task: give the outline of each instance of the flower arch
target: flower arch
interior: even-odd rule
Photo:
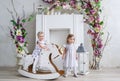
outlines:
[[[61,10],[62,9],[68,9],[66,10],[71,9],[69,10],[73,9],[78,11],[79,13],[84,15],[84,22],[89,25],[89,28],[87,32],[89,34],[91,41],[91,45],[93,49],[93,61],[90,65],[90,68],[93,69],[99,69],[100,61],[102,57],[103,51],[109,39],[109,34],[108,36],[105,43],[103,43],[103,39],[102,36],[104,35],[103,28],[104,22],[105,21],[101,20],[100,15],[102,12],[101,5],[101,1],[103,0],[56,0],[58,1],[52,0],[44,0],[42,1],[46,2],[51,5],[48,9],[48,11],[51,11],[53,9]]]

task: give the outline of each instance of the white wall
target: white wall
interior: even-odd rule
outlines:
[[[11,67],[16,66],[16,53],[14,44],[12,43],[13,41],[11,39],[9,35],[9,31],[8,27],[10,24],[11,15],[8,13],[7,8],[10,8],[8,9],[13,10],[11,3],[11,0],[0,0],[0,66],[9,66]],[[17,11],[20,14],[18,15],[22,15],[22,8],[24,4],[25,13],[26,15],[27,16],[33,12],[33,3],[35,3],[35,6],[39,6],[37,5],[40,4],[40,0],[13,0],[15,4],[15,7]],[[29,44],[29,48],[30,52],[32,50],[34,46],[35,36],[35,19],[27,26],[26,27],[28,34],[27,40],[28,38],[29,40],[28,39]]]
[[[107,67],[120,67],[120,53],[119,55],[120,45],[120,29],[119,25],[120,21],[119,17],[120,11],[120,1],[118,0],[103,0],[104,12],[104,14],[107,20],[106,29],[105,31],[109,31],[112,37],[111,41],[110,41],[108,46],[106,48],[104,52],[103,58],[101,64],[102,66]],[[6,27],[10,24],[9,21],[11,18],[10,14],[7,12],[6,8],[12,9],[12,7],[10,1],[11,0],[0,0],[0,24],[1,26],[2,24],[3,28],[0,27],[0,66],[15,66],[16,64],[16,59],[15,54],[16,56],[15,48],[12,43],[11,39],[8,37],[9,31],[10,30]],[[36,5],[36,6],[41,3],[41,0],[14,0],[15,2],[15,7],[16,7],[19,14],[21,15],[22,13],[22,5],[24,5],[25,9],[27,15],[31,13],[32,11],[32,4],[35,3]],[[31,50],[34,48],[35,34],[35,20],[26,27],[28,32],[29,46],[29,50],[33,51]],[[92,50],[88,48],[91,46],[90,45],[89,40],[86,40],[87,42],[86,46],[87,50]],[[84,34],[88,35],[86,33]],[[89,36],[85,36],[87,37]],[[89,38],[85,38],[87,39]]]
[[[110,40],[109,44],[105,50],[103,58],[101,64],[103,65],[101,66],[108,67],[120,67],[120,0],[104,0],[103,2],[104,10],[104,14],[106,18],[107,22],[106,23],[106,30],[109,31],[112,37],[111,42]]]

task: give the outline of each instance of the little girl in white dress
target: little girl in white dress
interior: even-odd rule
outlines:
[[[63,66],[65,73],[64,72],[64,77],[67,77],[68,71],[71,71],[71,69],[74,73],[74,77],[77,77],[77,66],[78,68],[77,60],[77,56],[76,52],[75,45],[74,46],[75,39],[73,34],[69,34],[67,37],[67,43],[68,44],[64,45],[65,49],[63,55],[63,57],[62,57],[64,61]]]
[[[35,48],[32,54],[32,55],[34,59],[34,61],[32,71],[34,73],[36,73],[36,66],[38,62],[40,59],[40,53],[42,49],[48,50],[46,43],[44,40],[44,33],[42,32],[38,32],[37,37],[38,35],[38,40]]]

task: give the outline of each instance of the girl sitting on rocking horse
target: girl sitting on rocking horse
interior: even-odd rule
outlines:
[[[32,54],[32,55],[34,59],[34,61],[32,71],[34,73],[36,73],[36,66],[40,58],[40,53],[42,49],[47,50],[49,50],[49,48],[48,48],[45,40],[44,39],[44,33],[43,32],[39,32],[37,33],[38,39],[38,40],[34,50]]]

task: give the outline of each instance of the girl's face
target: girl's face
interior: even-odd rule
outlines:
[[[71,36],[68,40],[68,44],[69,42],[70,44],[75,42],[75,40],[74,35],[72,38]]]
[[[39,34],[38,39],[41,40],[39,41],[44,40],[44,34]]]

